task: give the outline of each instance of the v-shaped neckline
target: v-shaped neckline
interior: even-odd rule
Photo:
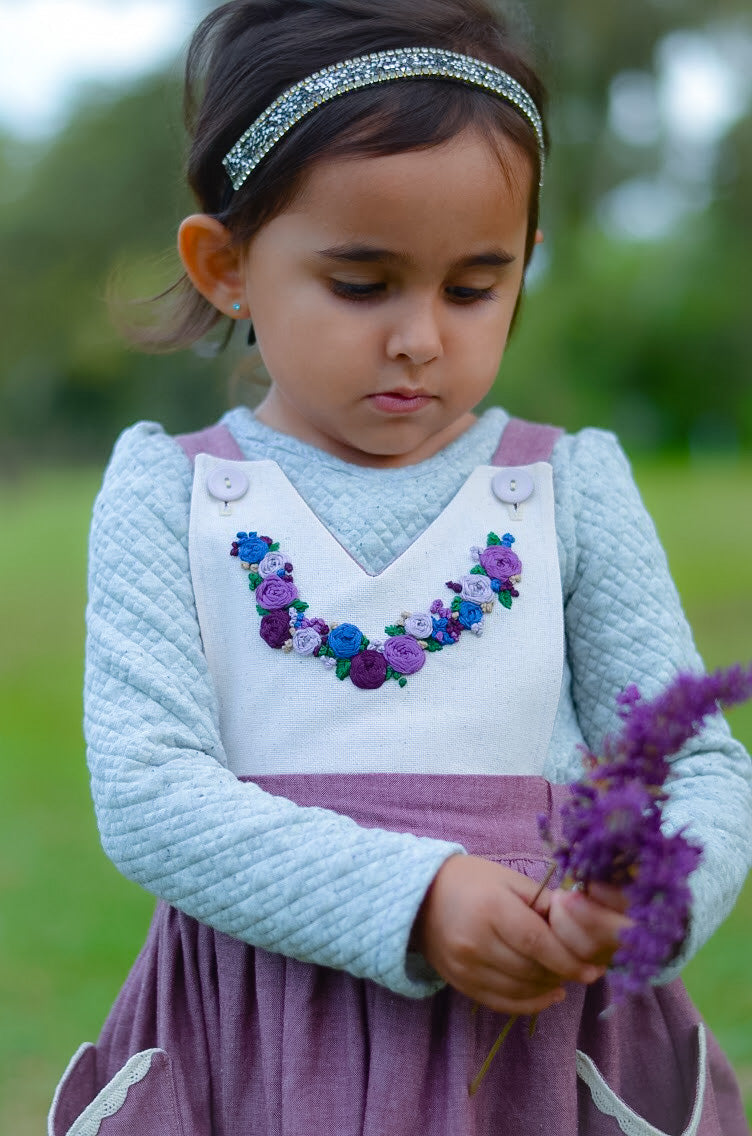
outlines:
[[[355,567],[364,578],[382,581],[388,579],[389,574],[398,572],[404,559],[414,553],[418,546],[425,541],[430,544],[432,531],[443,523],[448,513],[456,508],[459,501],[466,496],[474,496],[480,483],[485,479],[488,483],[500,467],[488,465],[478,465],[472,470],[449,500],[425,528],[394,558],[380,572],[370,572],[340,540],[323,521],[300,493],[277,461],[273,459],[259,459],[237,463],[242,465],[267,467],[281,482],[293,497],[311,525],[345,557],[348,564]],[[486,533],[478,533],[478,542],[485,539]],[[462,556],[462,549],[457,549],[458,558]]]

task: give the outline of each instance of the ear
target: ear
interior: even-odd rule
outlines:
[[[240,251],[232,246],[230,233],[218,220],[206,214],[195,214],[185,219],[180,226],[178,237],[178,250],[187,274],[195,287],[215,308],[232,318],[248,318]],[[233,307],[238,304],[242,305],[239,310]]]
[[[543,243],[544,239],[544,235],[543,230],[539,228],[536,231],[534,244],[538,245]]]

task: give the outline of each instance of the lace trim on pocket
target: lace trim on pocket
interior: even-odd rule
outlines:
[[[595,1105],[601,1112],[614,1118],[625,1136],[670,1136],[650,1124],[631,1109],[608,1085],[592,1059],[581,1051],[576,1051],[576,1066],[578,1075],[588,1087]],[[698,1068],[694,1108],[689,1122],[681,1136],[697,1136],[703,1110],[707,1072],[707,1047],[704,1026],[700,1023],[697,1028],[698,1048]]]
[[[116,1114],[123,1106],[130,1088],[144,1079],[150,1070],[153,1058],[157,1054],[164,1051],[156,1048],[136,1053],[105,1086],[72,1125],[67,1132],[67,1136],[98,1136],[102,1121]]]

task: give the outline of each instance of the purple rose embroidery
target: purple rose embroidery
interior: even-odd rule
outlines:
[[[432,635],[433,629],[433,622],[430,614],[424,613],[417,613],[406,618],[404,625],[406,634],[410,635],[417,640],[423,640],[427,639]]]
[[[276,575],[272,575],[263,580],[258,586],[255,593],[257,603],[263,608],[271,610],[287,608],[298,598],[298,590],[292,582],[280,578]]]
[[[494,599],[494,594],[489,577],[478,574],[467,574],[460,578],[462,599],[479,605],[489,602]]]
[[[321,644],[322,640],[321,635],[312,627],[297,629],[293,635],[293,648],[296,653],[305,656],[313,655]]]
[[[522,565],[520,560],[512,550],[502,545],[495,545],[484,549],[480,554],[480,563],[490,578],[506,582],[512,577],[520,575],[522,570]]]
[[[362,633],[357,626],[347,623],[343,623],[331,630],[328,637],[328,644],[338,658],[353,658],[360,650],[363,638]]]
[[[384,645],[384,657],[389,665],[400,674],[409,675],[416,673],[424,666],[426,656],[423,650],[410,635],[391,637]]]
[[[350,670],[350,678],[355,686],[365,690],[378,689],[386,681],[387,663],[385,656],[376,651],[367,649],[353,657]]]
[[[275,610],[262,617],[260,627],[261,638],[271,647],[277,649],[282,647],[290,638],[290,619],[287,611]]]
[[[287,558],[282,552],[268,552],[260,562],[258,570],[260,575],[265,578],[274,575],[284,570]]]

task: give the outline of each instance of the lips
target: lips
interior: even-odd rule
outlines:
[[[390,414],[401,414],[412,413],[421,409],[430,403],[434,396],[423,389],[397,388],[392,390],[370,396],[371,404],[380,411]]]

